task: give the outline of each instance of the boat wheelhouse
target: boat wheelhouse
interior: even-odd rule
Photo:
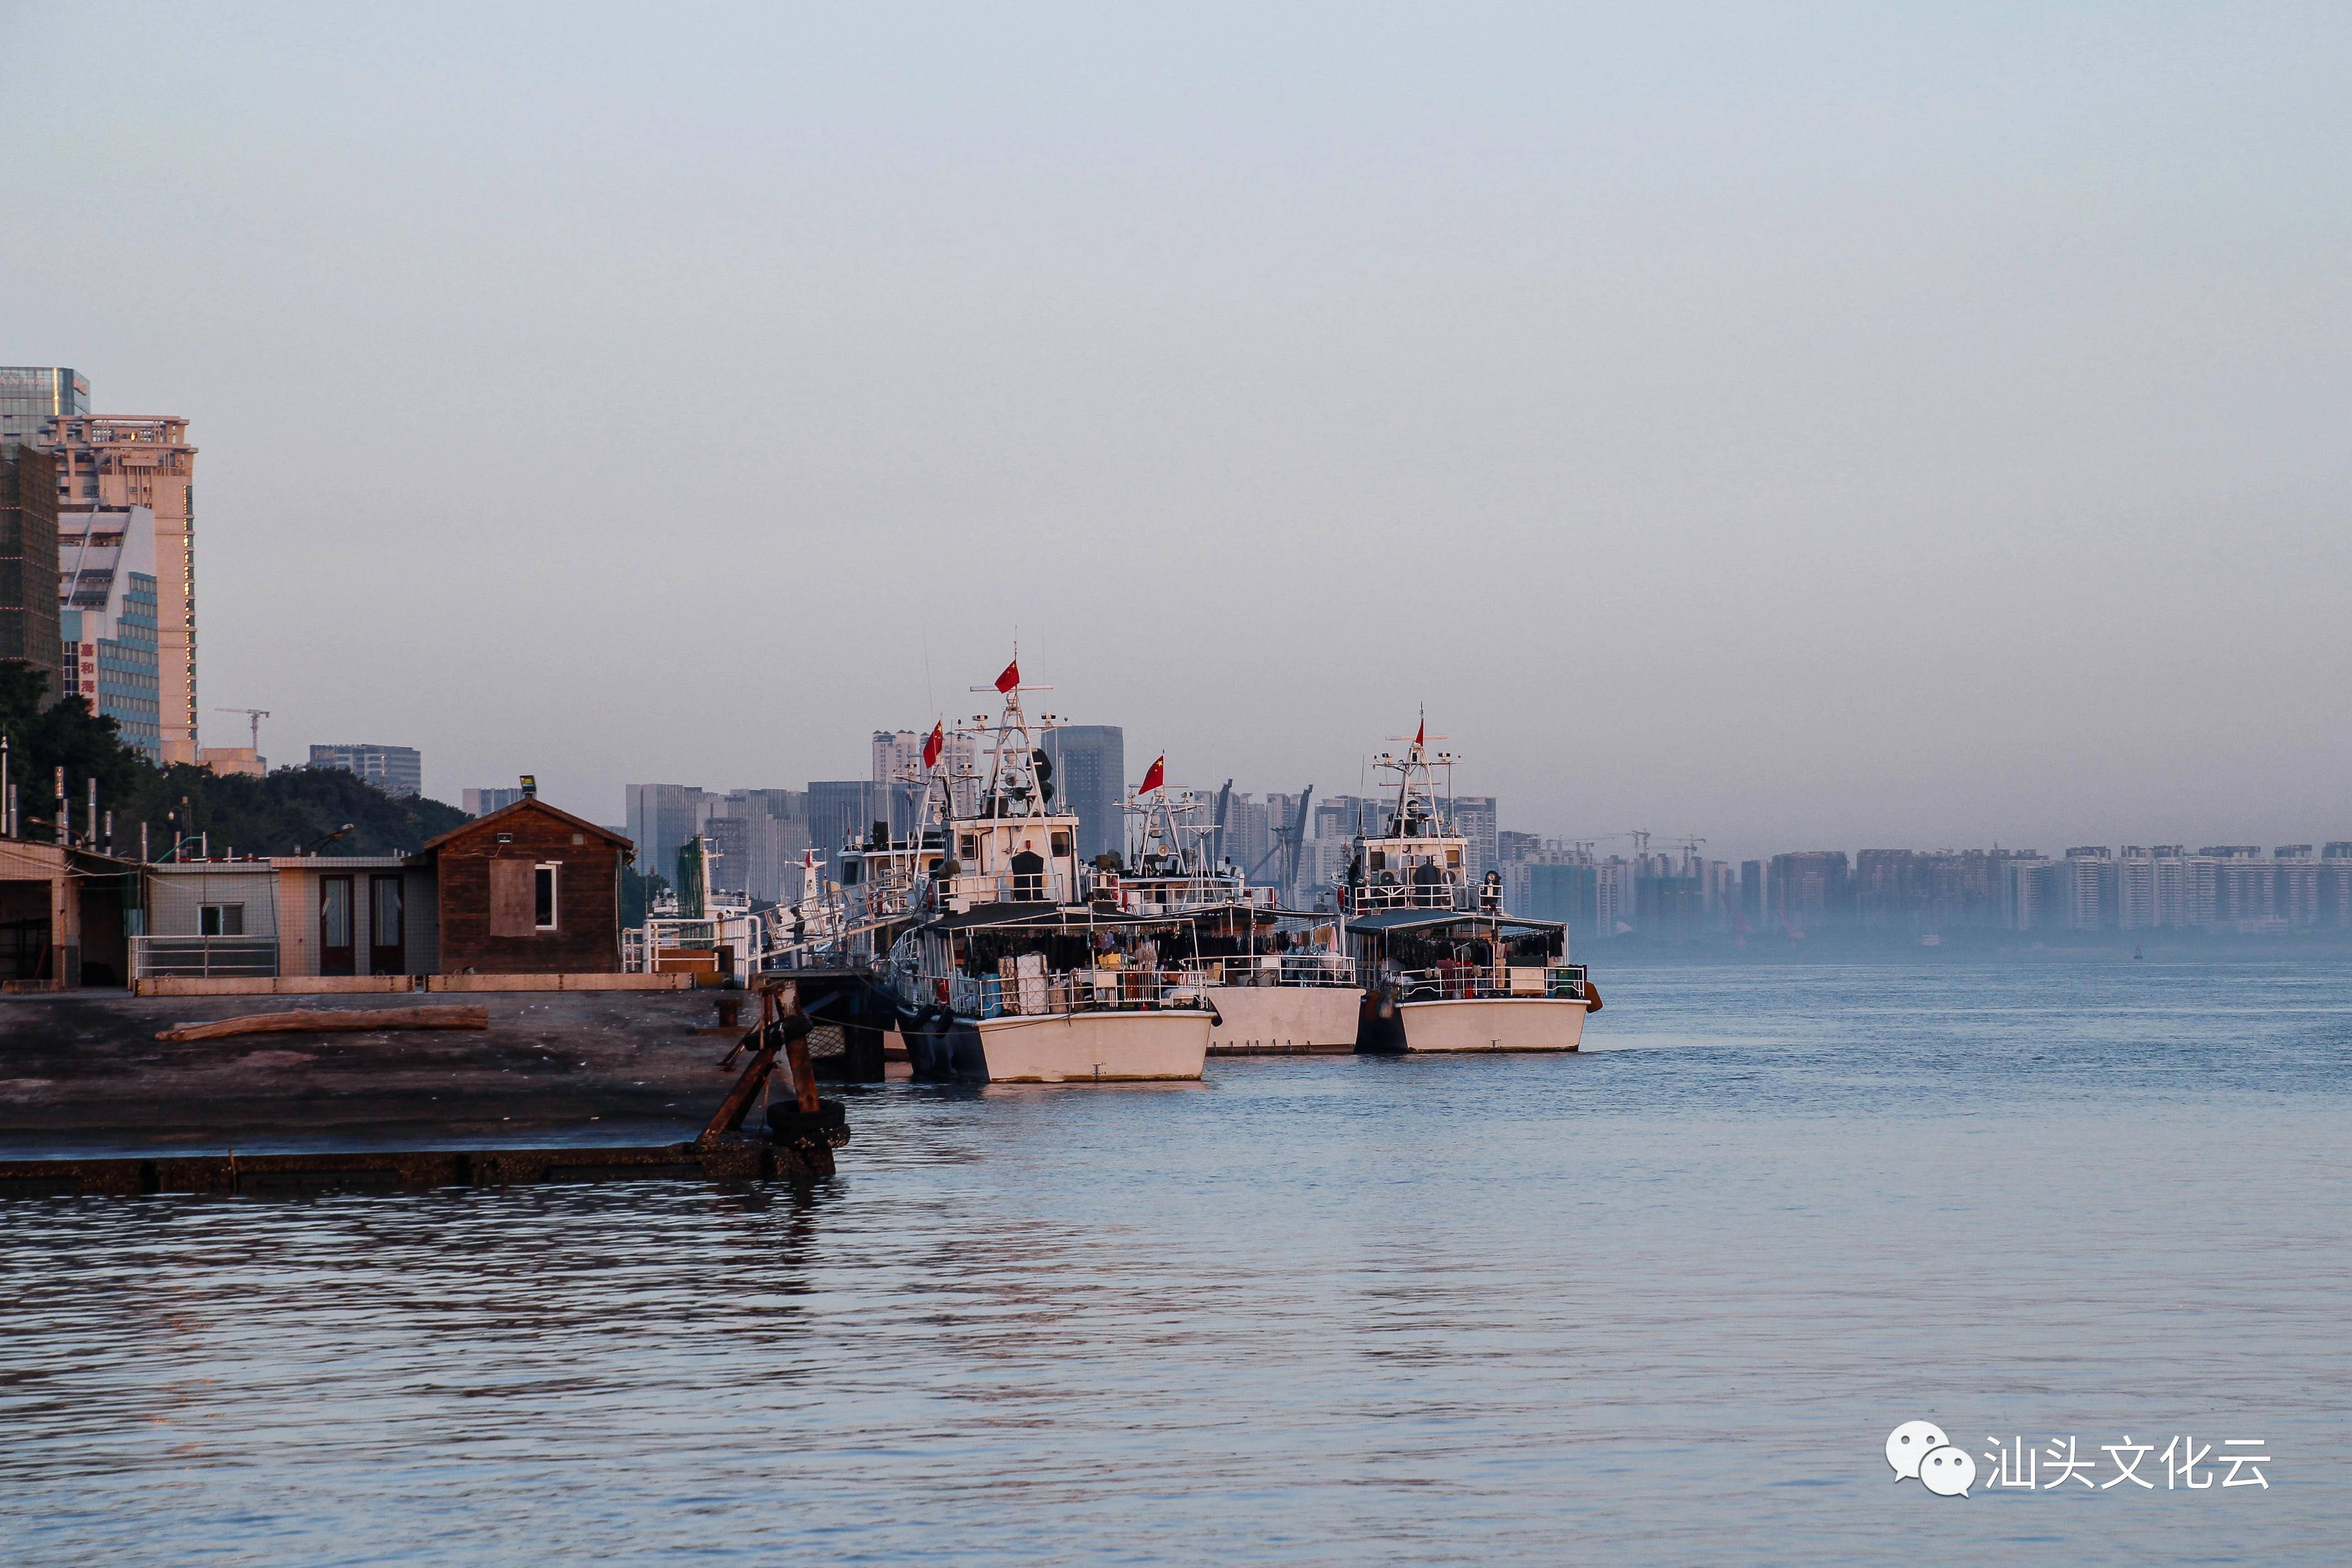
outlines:
[[[1130,822],[1119,871],[1103,871],[1096,879],[1097,899],[1125,913],[1160,914],[1244,904],[1273,905],[1272,889],[1252,890],[1239,871],[1229,864],[1212,867],[1205,842],[1216,829],[1199,821],[1203,804],[1191,790],[1169,790],[1162,781],[1164,756],[1148,770],[1142,787],[1119,805]]]

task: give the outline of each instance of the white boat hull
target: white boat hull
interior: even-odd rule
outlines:
[[[1041,1016],[1004,1016],[978,1022],[989,1082],[1060,1083],[1198,1080],[1202,1077],[1211,1029],[1210,1013],[1196,1009],[1158,1011],[1101,1011]]]
[[[1357,1039],[1362,989],[1349,986],[1288,986],[1237,987],[1222,986],[1206,988],[1203,994],[1222,1019],[1210,1035],[1208,1050],[1213,1055],[1353,1051]]]
[[[1582,999],[1530,997],[1401,1002],[1396,1009],[1408,1052],[1528,1051],[1574,1051],[1579,1049],[1588,1009]]]

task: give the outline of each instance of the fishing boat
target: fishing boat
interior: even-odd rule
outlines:
[[[992,687],[1003,700],[999,716],[972,719],[971,731],[987,746],[987,776],[972,813],[950,816],[919,906],[926,914],[895,940],[887,977],[909,1015],[901,1027],[914,1077],[985,1078],[989,1082],[1109,1082],[1201,1078],[1214,1015],[1198,980],[1175,962],[1189,950],[1189,929],[1180,915],[1129,913],[1093,896],[1093,883],[1075,851],[1080,819],[1055,802],[1050,758],[1038,743],[1059,720],[1025,714],[1024,695],[1052,688],[1021,684],[1017,655]],[[935,727],[927,766],[944,733]]]
[[[1331,915],[1303,915],[1280,909],[1273,887],[1254,887],[1232,863],[1211,865],[1206,841],[1216,830],[1200,821],[1203,804],[1192,792],[1167,789],[1164,753],[1151,764],[1133,795],[1120,804],[1131,823],[1122,871],[1103,873],[1097,880],[1097,902],[1126,915],[1182,916],[1191,934],[1191,956],[1178,961],[1216,1016],[1209,1044],[1210,1054],[1345,1052],[1355,1046],[1361,993]]]
[[[1395,777],[1396,795],[1382,832],[1356,837],[1340,898],[1351,955],[1367,988],[1357,1049],[1373,1052],[1573,1051],[1580,1048],[1586,1014],[1596,1005],[1582,967],[1567,962],[1567,929],[1564,924],[1509,915],[1503,911],[1498,880],[1490,874],[1475,889],[1467,883],[1466,838],[1454,831],[1448,809],[1454,754],[1432,748],[1424,720],[1401,752],[1382,752],[1372,766]]]
[[[1344,951],[1337,920],[1328,913],[1319,917],[1265,910],[1243,910],[1241,921],[1221,920],[1206,911],[1194,916],[1197,947],[1216,949],[1182,963],[1217,1017],[1208,1047],[1212,1055],[1344,1053],[1357,1048],[1363,992],[1353,960]]]

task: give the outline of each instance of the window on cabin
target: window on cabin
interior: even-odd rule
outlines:
[[[1066,857],[1072,852],[1072,841],[1070,833],[1066,831],[1055,831],[1051,838],[1051,853],[1057,857]]]
[[[960,857],[966,862],[977,862],[980,851],[980,838],[978,834],[966,833],[960,836]]]
[[[199,934],[205,936],[237,936],[245,934],[245,905],[239,903],[204,904],[199,908]]]
[[[540,931],[552,931],[558,928],[558,890],[559,862],[542,862],[534,867],[534,927]]]
[[[393,948],[403,944],[403,892],[401,879],[395,875],[379,875],[371,878],[371,943],[376,948]]]

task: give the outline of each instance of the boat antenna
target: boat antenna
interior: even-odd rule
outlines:
[[[931,662],[928,643],[928,627],[926,623],[921,629],[921,640],[926,682],[926,706],[934,707],[935,718],[942,716],[942,712],[937,706]]]

